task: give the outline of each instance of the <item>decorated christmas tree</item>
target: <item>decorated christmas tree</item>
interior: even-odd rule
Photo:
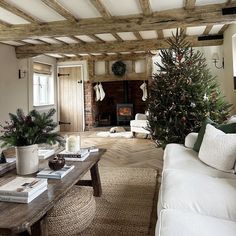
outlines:
[[[153,76],[153,80],[149,88],[148,111],[149,128],[152,137],[160,148],[169,143],[183,143],[186,135],[191,132],[198,132],[203,120],[208,117],[217,122],[221,122],[227,119],[231,105],[226,102],[220,91],[219,86],[207,67],[205,58],[201,52],[193,50],[189,43],[185,38],[183,32],[177,30],[176,35],[168,39],[169,49],[161,50],[160,55],[161,59],[161,63],[156,63],[159,69]]]

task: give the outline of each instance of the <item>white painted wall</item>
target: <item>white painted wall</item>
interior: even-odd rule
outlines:
[[[20,64],[15,55],[15,51],[14,47],[0,44],[0,124],[4,121],[9,119],[8,113],[10,112],[15,113],[17,108],[22,108],[26,112],[28,112],[28,74],[26,74],[26,78],[18,79],[18,69],[28,65],[26,60],[24,60]]]

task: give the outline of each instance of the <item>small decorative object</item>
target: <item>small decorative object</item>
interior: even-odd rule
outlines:
[[[16,114],[9,113],[10,120],[8,123],[6,120],[6,125],[0,125],[2,129],[1,131],[4,135],[0,136],[0,141],[3,141],[2,147],[5,146],[15,146],[16,152],[16,164],[17,174],[22,175],[26,175],[34,173],[38,171],[39,158],[38,157],[38,144],[45,143],[50,144],[54,144],[57,142],[63,145],[64,141],[63,137],[59,135],[59,133],[52,131],[57,127],[57,123],[53,122],[52,118],[56,111],[55,109],[51,109],[46,113],[40,113],[36,110],[30,111],[28,115],[24,115],[22,109],[17,109]]]
[[[66,150],[67,152],[76,153],[80,151],[80,136],[76,136],[72,135],[66,138]]]
[[[48,164],[48,165],[50,168],[51,169],[57,171],[55,170],[59,170],[63,168],[65,164],[65,159],[62,157],[60,157],[56,156],[56,157],[49,159]]]
[[[6,163],[6,159],[3,152],[2,152],[0,156],[0,164],[5,163]]]
[[[120,77],[124,75],[126,71],[126,64],[121,61],[119,61],[115,62],[112,66],[112,73],[113,71],[114,75],[119,76],[120,76]]]

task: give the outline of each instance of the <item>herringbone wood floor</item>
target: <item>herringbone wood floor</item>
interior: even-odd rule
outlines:
[[[155,147],[155,145],[152,140],[143,138],[146,136],[139,134],[134,138],[129,139],[123,138],[104,138],[96,136],[96,131],[90,131],[81,133],[81,143],[83,147],[94,145],[100,148],[106,148],[107,152],[103,156],[99,164],[102,166],[121,167],[151,168],[157,169],[161,170],[163,163],[163,150]]]

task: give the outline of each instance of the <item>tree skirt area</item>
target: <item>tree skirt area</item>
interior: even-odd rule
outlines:
[[[133,136],[132,132],[130,131],[120,132],[112,133],[108,131],[101,131],[103,132],[99,132],[98,131],[97,136],[102,137],[111,137],[115,138],[119,137],[128,138],[132,138]]]
[[[95,218],[89,227],[79,235],[84,236],[112,236],[110,235],[119,236],[135,236],[154,235],[155,219],[153,222],[153,211],[156,207],[157,185],[157,170],[146,168],[129,168],[107,167],[100,167],[100,174],[102,186],[102,196],[96,198],[96,214]]]

